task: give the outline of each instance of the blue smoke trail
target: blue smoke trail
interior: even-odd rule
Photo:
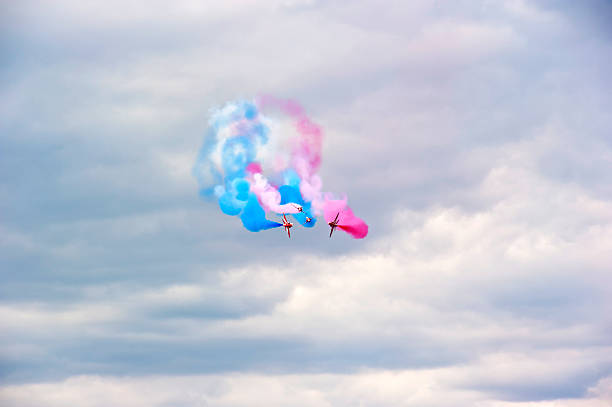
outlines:
[[[254,232],[282,226],[281,223],[270,221],[266,219],[264,210],[260,205],[255,194],[250,194],[246,205],[240,217],[245,228],[250,231]]]
[[[200,187],[199,193],[203,197],[216,197],[221,211],[228,215],[235,216],[239,215],[245,228],[253,232],[282,226],[281,223],[270,221],[265,217],[265,212],[259,203],[257,198],[250,190],[250,184],[246,178],[247,172],[246,167],[255,160],[258,147],[265,145],[268,140],[269,129],[262,123],[257,120],[258,112],[257,108],[252,102],[242,101],[234,103],[230,103],[215,112],[210,120],[208,132],[193,169],[193,173],[197,179]],[[216,155],[218,163],[214,160]],[[226,137],[229,130],[230,136]]]

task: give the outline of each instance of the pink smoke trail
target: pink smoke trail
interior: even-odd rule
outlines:
[[[350,234],[355,238],[360,239],[365,237],[368,233],[368,225],[362,220],[354,215],[350,207],[346,206],[346,200],[336,200],[326,199],[324,206],[324,217],[327,222],[332,222],[335,218],[337,214],[339,214],[338,223],[338,227]]]
[[[294,140],[291,155],[291,166],[297,173],[301,180],[300,185],[300,191],[305,200],[313,202],[313,207],[322,206],[317,201],[321,199],[321,192],[322,182],[320,178],[316,173],[321,163],[321,157],[323,133],[320,127],[311,121],[306,115],[303,108],[295,102],[290,100],[282,100],[269,95],[264,95],[257,98],[257,104],[262,108],[269,106],[277,108],[294,119],[296,128],[301,137],[297,140]]]

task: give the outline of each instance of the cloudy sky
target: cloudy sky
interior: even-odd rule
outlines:
[[[260,1],[6,1],[0,4],[0,404],[7,407],[70,406],[101,407],[358,406],[603,407],[612,404],[612,8],[608,1],[352,1],[282,0]],[[200,200],[191,170],[207,126],[210,108],[263,93],[298,100],[325,132],[322,172],[325,190],[347,193],[353,210],[370,224],[370,235],[361,242],[341,233],[329,240],[326,228],[297,229],[289,241],[281,230],[247,233],[236,218],[222,215],[214,203]]]

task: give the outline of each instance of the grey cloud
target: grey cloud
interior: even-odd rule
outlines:
[[[193,2],[176,2],[167,10],[139,3],[90,9],[77,2],[64,1],[54,11],[37,2],[11,3],[3,28],[2,55],[11,62],[1,67],[0,137],[0,247],[3,379],[16,384],[0,388],[0,396],[10,405],[24,404],[24,394],[42,398],[62,387],[64,405],[112,389],[111,405],[199,405],[210,399],[218,405],[246,405],[268,388],[270,405],[350,405],[509,405],[560,398],[575,406],[602,405],[609,396],[609,314],[610,162],[609,29],[601,19],[610,9],[598,1],[588,4],[509,1],[502,3],[461,1],[445,7],[429,2],[392,2],[383,8],[372,2],[273,2],[258,8],[228,2],[210,9]],[[229,99],[252,96],[263,91],[296,98],[327,133],[322,173],[326,189],[348,193],[352,207],[371,224],[371,235],[358,243],[342,235],[327,240],[324,228],[297,232],[290,241],[281,233],[247,234],[236,219],[221,215],[214,203],[201,201],[189,171],[205,130],[208,109]],[[186,393],[211,380],[224,383],[223,389],[189,398],[163,386],[149,398],[133,393],[159,375],[170,375]],[[563,360],[557,373],[546,367],[546,358]],[[534,374],[517,377],[498,368],[503,367]],[[128,390],[113,376],[143,376],[127,380]],[[184,375],[210,374],[193,382]]]

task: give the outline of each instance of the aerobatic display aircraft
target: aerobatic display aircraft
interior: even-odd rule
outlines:
[[[338,225],[339,219],[338,221],[339,216],[339,212],[338,212],[333,222],[328,222],[328,224],[331,228],[329,237],[331,238],[332,235],[334,230]]]
[[[282,218],[283,222],[283,226],[287,232],[289,238],[291,237],[290,234],[290,229],[293,225],[293,224],[287,221],[286,216],[284,213]]]

